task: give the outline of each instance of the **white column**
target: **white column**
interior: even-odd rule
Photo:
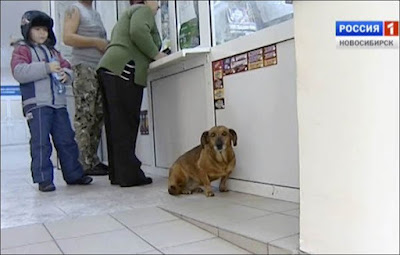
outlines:
[[[337,49],[335,38],[335,21],[399,20],[399,2],[369,1],[330,2],[306,1],[294,1],[294,14],[297,72],[297,79],[299,135],[300,183],[300,249],[309,253],[399,253],[399,49]]]

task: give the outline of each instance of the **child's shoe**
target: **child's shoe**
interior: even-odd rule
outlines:
[[[73,182],[67,182],[68,185],[86,185],[90,184],[93,180],[90,176],[85,176],[87,175],[83,176],[77,180]]]
[[[43,183],[39,183],[39,190],[43,192],[50,192],[55,190],[56,189],[55,185],[51,182],[41,182]]]

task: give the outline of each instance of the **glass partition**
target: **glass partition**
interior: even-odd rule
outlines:
[[[166,49],[167,48],[171,48],[171,43],[170,22],[171,22],[170,15],[170,8],[171,8],[168,0],[160,0],[159,3],[160,9],[156,16],[156,19],[161,38],[162,42],[162,50]]]
[[[293,6],[285,1],[219,1],[215,0],[207,1],[197,1],[159,0],[160,9],[156,16],[156,20],[162,41],[162,49],[171,48],[173,53],[182,49],[194,48],[198,46],[209,47],[211,42],[211,33],[213,40],[213,46],[219,45],[225,42],[250,34],[267,27],[280,23],[289,19],[293,18]],[[117,18],[121,17],[122,13],[130,6],[129,0],[121,0],[111,1],[96,0],[96,6],[105,22],[109,37],[115,18],[115,8],[117,9],[116,14]],[[58,19],[62,20],[63,11],[67,5],[71,4],[74,1],[51,1],[55,10],[53,16]],[[60,27],[56,30],[61,31],[62,24],[55,24]],[[59,45],[61,49],[65,45]],[[63,51],[68,52],[67,48]]]
[[[171,16],[171,1],[165,0],[160,0],[159,3],[160,9],[155,17],[158,29],[159,30],[162,41],[162,50],[168,48],[174,48],[170,45],[174,43],[172,42],[171,44],[171,34],[170,30]],[[117,0],[118,16],[118,18],[120,18],[124,11],[129,8],[130,4],[129,0]]]
[[[119,19],[122,15],[123,12],[128,8],[129,8],[130,4],[130,1],[128,0],[117,0],[117,18]]]
[[[176,1],[177,9],[177,21],[178,19],[177,25],[178,41],[179,49],[193,48],[199,46],[200,44],[199,16],[199,5],[198,1]]]
[[[71,56],[72,48],[68,46],[63,43],[63,33],[64,23],[65,13],[69,6],[77,2],[78,1],[51,1],[52,11],[52,17],[54,20],[54,30],[57,41],[56,48],[63,54],[64,58],[70,60]]]
[[[293,6],[283,1],[211,1],[212,30],[213,34],[213,44],[218,45],[223,43],[252,33],[267,27],[280,23],[289,19],[293,18]]]
[[[99,13],[107,33],[107,39],[110,39],[112,30],[117,20],[117,12],[116,1],[109,1],[97,0],[93,3],[95,3],[94,7]]]

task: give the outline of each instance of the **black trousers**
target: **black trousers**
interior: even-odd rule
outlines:
[[[132,186],[139,185],[145,179],[145,175],[141,168],[141,162],[137,157],[135,153],[136,147],[136,143],[140,121],[140,112],[143,94],[143,87],[134,83],[134,72],[131,72],[128,81],[118,76],[106,73],[105,68],[98,71],[98,77],[103,96],[104,119],[107,141],[107,146],[109,169],[109,178],[112,184],[118,184],[121,186]]]

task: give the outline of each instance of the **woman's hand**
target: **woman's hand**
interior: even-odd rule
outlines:
[[[154,59],[157,60],[158,60],[164,57],[168,56],[168,55],[162,52],[161,52],[157,54]]]

